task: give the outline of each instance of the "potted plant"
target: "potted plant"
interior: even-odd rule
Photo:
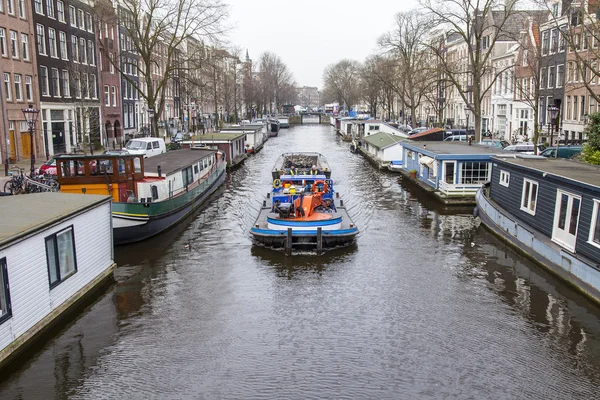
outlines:
[[[416,179],[417,174],[417,170],[415,169],[411,169],[409,172],[409,174],[410,178],[415,179]]]

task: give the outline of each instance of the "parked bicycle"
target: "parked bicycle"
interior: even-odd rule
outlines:
[[[5,183],[4,188],[4,192],[14,195],[30,193],[49,192],[57,192],[59,189],[59,183],[54,179],[45,175],[31,177],[24,174],[24,169],[16,168],[9,172],[10,180]]]
[[[13,170],[9,171],[10,180],[7,181],[4,186],[4,192],[12,194],[20,194],[25,192],[24,185],[24,169],[18,168],[13,168]]]

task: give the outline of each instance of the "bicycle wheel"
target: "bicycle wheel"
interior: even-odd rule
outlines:
[[[4,192],[7,193],[13,194],[13,186],[12,181],[7,181],[4,186]]]

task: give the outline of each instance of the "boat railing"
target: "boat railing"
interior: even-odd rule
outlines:
[[[439,189],[444,195],[449,196],[475,196],[476,193],[482,185],[482,183],[476,184],[451,184],[441,181],[439,183]]]

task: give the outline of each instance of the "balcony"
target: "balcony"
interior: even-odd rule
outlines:
[[[440,180],[439,184],[439,188],[440,192],[446,196],[451,197],[457,196],[462,197],[467,196],[471,196],[475,197],[476,192],[481,188],[482,184],[449,184]]]

